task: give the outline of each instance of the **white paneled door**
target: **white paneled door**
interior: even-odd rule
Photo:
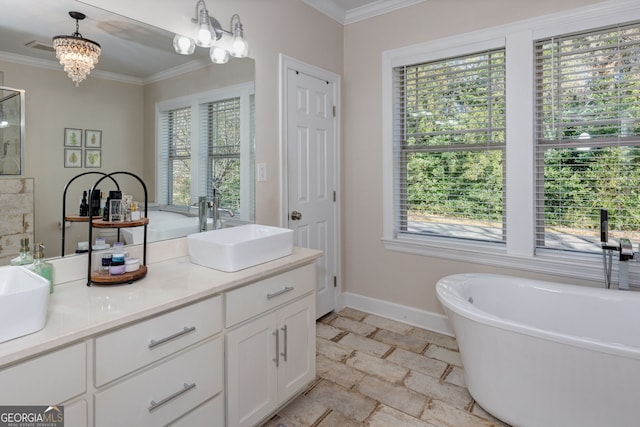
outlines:
[[[288,227],[295,231],[295,245],[321,250],[325,253],[317,262],[317,301],[316,314],[318,318],[335,309],[335,286],[337,279],[337,251],[336,156],[334,82],[320,79],[293,69],[287,69],[287,154],[288,196]]]

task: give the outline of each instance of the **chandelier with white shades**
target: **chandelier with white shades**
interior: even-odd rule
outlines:
[[[190,19],[194,24],[198,24],[194,28],[192,34],[186,35],[176,34],[173,41],[173,45],[176,53],[187,55],[193,54],[196,45],[200,47],[209,48],[209,54],[210,58],[213,63],[223,64],[228,62],[230,56],[241,58],[248,56],[248,43],[244,38],[243,27],[238,14],[234,14],[231,18],[230,26],[231,30],[224,30],[218,20],[210,16],[205,4],[203,0],[199,0],[196,5],[195,13],[197,17]]]

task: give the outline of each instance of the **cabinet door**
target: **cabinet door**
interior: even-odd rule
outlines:
[[[228,426],[253,426],[274,409],[277,403],[276,354],[277,349],[276,342],[279,338],[276,325],[276,314],[272,313],[259,318],[228,333],[226,337],[227,363],[227,414]]]
[[[278,371],[278,402],[282,402],[299,392],[315,378],[315,298],[311,295],[282,308],[277,312],[278,328],[280,334],[279,347],[280,365]]]

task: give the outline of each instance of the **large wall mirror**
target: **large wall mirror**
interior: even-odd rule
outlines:
[[[141,176],[147,185],[150,208],[172,211],[185,223],[194,219],[197,227],[197,213],[192,206],[200,195],[211,198],[214,187],[226,206],[238,213],[226,223],[252,222],[254,217],[254,60],[233,58],[225,65],[211,64],[207,49],[197,48],[193,56],[177,55],[172,48],[172,33],[72,0],[21,0],[4,11],[0,31],[0,71],[4,71],[4,85],[25,89],[27,100],[24,177],[34,177],[35,197],[34,239],[45,243],[47,258],[60,255],[61,227],[66,226],[65,256],[76,252],[78,242],[88,240],[88,227],[81,223],[62,223],[62,194],[66,183],[76,175],[89,171],[108,173],[124,169]],[[98,63],[88,78],[77,87],[65,74],[50,48],[52,36],[74,33],[76,23],[68,16],[68,11],[80,11],[88,17],[79,24],[82,35],[101,44],[102,52]],[[180,147],[192,157],[168,160],[162,137],[170,116],[184,111],[188,107],[192,136],[189,144]],[[87,147],[84,139],[80,145],[82,162],[65,162],[65,129],[79,129],[83,137],[90,131],[100,131],[100,147]],[[72,214],[76,213],[84,191],[92,186],[99,175],[89,175],[75,181],[68,191],[66,209]],[[188,227],[175,227],[180,229],[149,236],[150,240],[176,237],[198,231]],[[91,164],[85,157],[88,149],[99,150],[100,162]],[[143,195],[132,185],[133,197],[141,201]],[[135,236],[126,243],[136,243]],[[127,188],[130,184],[124,181],[121,186]],[[156,228],[166,232],[165,225]],[[155,224],[165,219],[159,216]]]

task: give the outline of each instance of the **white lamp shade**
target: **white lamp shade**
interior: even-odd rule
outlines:
[[[216,46],[212,46],[210,50],[210,58],[213,63],[222,64],[227,63],[229,59],[229,53],[230,52],[225,49]]]
[[[244,38],[240,37],[235,37],[233,42],[231,51],[231,55],[235,57],[242,58],[246,57],[248,54],[248,44]]]
[[[194,53],[195,48],[195,44],[194,40],[188,37],[176,34],[173,40],[173,46],[176,53],[184,55],[190,55]]]
[[[203,22],[198,25],[195,42],[197,46],[202,47],[208,48],[212,46],[216,38],[215,34],[215,30],[210,26],[208,15],[206,22]]]

